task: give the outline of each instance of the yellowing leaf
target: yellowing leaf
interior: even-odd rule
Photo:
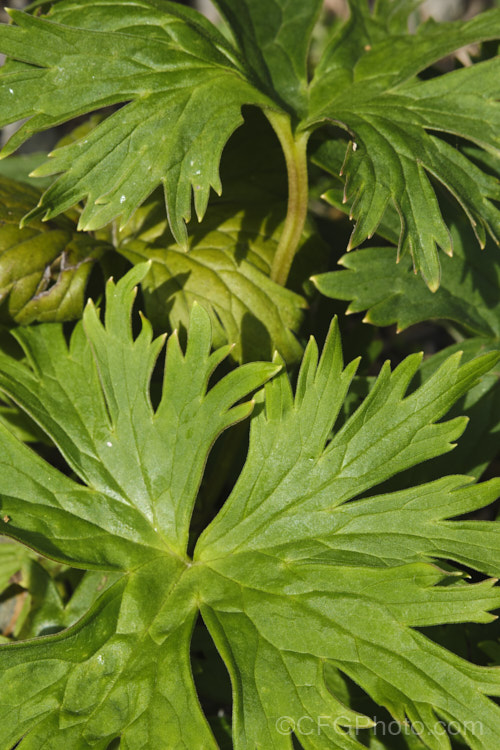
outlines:
[[[20,230],[18,223],[41,194],[35,189],[6,178],[0,178],[0,300],[4,321],[26,324],[36,321],[58,321],[71,320],[80,316],[83,305],[86,284],[94,263],[107,249],[106,245],[85,234],[77,233],[75,224],[67,217],[62,217],[47,224],[37,221]]]

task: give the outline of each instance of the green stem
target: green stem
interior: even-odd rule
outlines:
[[[273,262],[271,270],[271,279],[285,287],[293,260],[299,246],[307,215],[308,203],[307,145],[309,137],[309,132],[303,132],[295,136],[292,130],[290,117],[283,113],[274,112],[269,110],[266,115],[281,143],[286,163],[288,178],[288,205],[286,219]]]

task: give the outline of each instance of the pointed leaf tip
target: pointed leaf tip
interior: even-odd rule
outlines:
[[[282,369],[285,363],[279,351],[275,349],[273,352],[272,359],[272,363],[277,365],[278,366]]]

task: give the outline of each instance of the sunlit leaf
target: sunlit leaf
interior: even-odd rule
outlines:
[[[418,369],[419,357],[409,357],[392,372],[385,367],[364,402],[338,430],[334,427],[358,363],[343,366],[338,333],[333,325],[321,358],[312,340],[304,356],[294,396],[286,372],[278,374],[258,397],[259,408],[252,422],[248,458],[227,503],[197,540],[192,558],[188,553],[190,519],[208,454],[218,434],[252,412],[246,396],[278,372],[280,366],[257,362],[239,367],[208,388],[210,374],[228,352],[228,346],[211,353],[209,316],[198,306],[193,307],[185,353],[174,334],[168,339],[162,394],[153,408],[148,383],[164,339],[153,340],[147,321],[134,339],[129,318],[135,287],[147,269],[139,265],[117,284],[108,284],[104,324],[91,304],[67,344],[57,323],[16,332],[29,357],[29,365],[6,355],[0,357],[0,386],[47,431],[80,481],[60,473],[1,427],[0,513],[9,516],[6,533],[57,561],[117,576],[79,621],[58,634],[1,646],[0,749],[9,750],[20,738],[25,747],[106,747],[115,739],[126,750],[145,747],[216,748],[216,742],[198,701],[191,670],[190,640],[199,611],[228,669],[233,683],[233,742],[236,750],[259,747],[289,750],[291,738],[277,722],[283,716],[292,721],[298,741],[306,748],[362,748],[346,729],[372,726],[371,719],[347,707],[327,676],[327,663],[352,679],[401,723],[408,717],[430,749],[449,748],[440,720],[451,722],[474,750],[492,750],[500,729],[500,708],[487,697],[500,694],[500,675],[455,656],[417,629],[445,623],[490,622],[500,598],[494,579],[469,584],[452,562],[489,575],[499,575],[500,528],[497,524],[453,519],[493,502],[499,491],[498,480],[471,486],[469,477],[455,476],[379,495],[374,488],[396,474],[449,451],[466,426],[462,417],[442,421],[448,409],[496,363],[498,354],[487,354],[460,366],[458,355],[450,356],[421,386],[406,396],[408,386]],[[305,715],[317,722],[318,734],[304,735],[298,721]]]

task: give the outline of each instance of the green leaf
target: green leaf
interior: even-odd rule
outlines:
[[[100,228],[119,215],[123,224],[158,185],[163,184],[171,229],[180,244],[186,241],[185,221],[190,219],[192,194],[198,218],[203,217],[211,188],[221,193],[218,169],[221,152],[231,133],[242,123],[241,108],[244,104],[270,105],[271,101],[253,85],[251,76],[238,54],[213,25],[196,12],[175,3],[138,0],[131,2],[91,3],[68,0],[54,6],[49,20],[10,11],[16,25],[0,26],[0,48],[15,60],[4,67],[0,81],[3,102],[1,125],[26,117],[28,121],[12,138],[3,153],[10,153],[32,134],[82,114],[113,104],[126,104],[82,139],[55,151],[50,162],[35,173],[41,175],[64,173],[43,196],[38,207],[28,216],[49,218],[86,198],[87,202],[78,226],[84,229]]]
[[[42,165],[47,160],[47,154],[44,152],[37,152],[33,153],[23,154],[8,157],[0,162],[0,176],[28,184],[33,187],[34,183],[38,188],[45,188],[49,186],[52,180],[49,178],[40,179],[35,182],[29,174]]]
[[[176,3],[142,0],[89,4],[78,0],[62,0],[45,20],[13,11],[14,25],[0,27],[0,46],[11,59],[3,69],[0,82],[5,101],[0,124],[28,118],[3,151],[7,155],[32,134],[90,111],[112,105],[124,105],[86,136],[55,151],[51,160],[34,173],[41,176],[61,174],[26,218],[52,216],[85,199],[80,228],[95,229],[120,216],[122,227],[157,186],[163,184],[171,230],[178,244],[187,245],[186,222],[190,221],[192,197],[198,218],[204,217],[211,188],[220,193],[219,161],[226,142],[242,121],[241,108],[247,103],[266,110],[275,123],[285,118],[289,142],[283,137],[292,189],[296,181],[297,143],[303,151],[310,132],[333,121],[355,139],[348,148],[345,168],[347,197],[352,195],[357,223],[350,242],[356,246],[376,230],[389,203],[394,202],[401,216],[400,252],[409,250],[431,289],[439,286],[438,246],[451,253],[449,233],[441,215],[430,177],[442,183],[463,206],[482,245],[487,233],[499,240],[498,182],[435,132],[469,140],[499,159],[499,106],[496,99],[499,57],[425,81],[417,76],[446,54],[463,45],[500,36],[500,12],[492,10],[464,23],[422,25],[416,34],[407,34],[405,24],[415,2],[378,2],[372,14],[367,0],[351,0],[351,19],[333,35],[310,83],[307,68],[307,53],[314,24],[321,6],[320,0],[218,1],[234,34],[239,51],[201,15]],[[299,200],[290,189],[291,208],[286,231],[293,235],[292,250],[301,224],[300,205],[305,214],[305,172]],[[273,275],[285,278],[287,245],[284,241]],[[479,133],[476,124],[478,116],[483,124]]]
[[[70,466],[88,487],[79,485],[51,467],[4,431],[5,451],[2,462],[15,490],[16,517],[8,527],[8,534],[16,538],[18,525],[29,524],[31,546],[44,554],[70,564],[81,563],[100,569],[121,570],[126,563],[123,554],[129,546],[135,560],[146,560],[166,547],[182,550],[188,535],[188,524],[208,450],[221,430],[250,413],[252,403],[230,407],[276,371],[276,366],[256,363],[244,366],[206,394],[207,381],[216,365],[229,353],[227,346],[210,355],[210,327],[206,312],[195,306],[190,327],[190,340],[184,356],[175,334],[169,338],[162,400],[154,413],[147,390],[151,373],[164,341],[164,336],[152,341],[151,328],[145,320],[140,334],[134,341],[126,312],[132,307],[134,285],[144,277],[148,266],[137,266],[118,286],[108,282],[105,328],[100,322],[95,308],[90,301],[68,347],[61,327],[51,325],[16,330],[15,334],[33,367],[0,354],[0,387],[31,415],[50,436]],[[38,485],[45,488],[38,500],[43,511],[43,528],[57,524],[50,539],[42,539],[29,499]],[[201,448],[182,466],[177,466],[176,451],[183,455],[195,432]],[[197,375],[189,387],[170,397],[170,393],[195,367]],[[10,501],[4,500],[3,510],[8,514]],[[31,463],[38,468],[30,472],[26,469]],[[92,535],[101,533],[98,545]],[[169,484],[175,466],[175,482]]]
[[[25,572],[33,566],[38,565],[35,561],[37,556],[29,549],[0,535],[0,643],[9,643],[19,633],[30,610],[29,597],[24,589],[25,583]],[[0,528],[4,529],[10,521],[9,516],[5,515],[0,518]]]
[[[358,709],[370,716],[376,718],[375,727],[355,730],[355,736],[363,745],[371,750],[423,750],[426,746],[415,732],[415,728],[409,724],[401,724],[394,720],[390,714],[375,703],[354,683],[341,674],[332,664],[328,663],[325,668],[325,676],[329,689],[341,698],[347,704],[354,703]]]
[[[81,315],[86,284],[94,263],[108,247],[86,234],[77,233],[75,224],[66,215],[47,224],[36,220],[28,227],[19,229],[19,222],[40,195],[36,189],[0,176],[0,292],[1,314],[5,321],[26,324],[36,321],[61,321],[75,319]]]
[[[37,559],[29,559],[24,562],[19,583],[25,590],[27,601],[24,611],[16,624],[14,634],[17,640],[56,632],[61,629],[60,624],[61,614],[63,610],[63,603],[61,593],[54,579],[46,568]]]
[[[194,300],[198,301],[210,311],[216,344],[234,343],[233,357],[238,361],[250,361],[258,358],[271,359],[276,348],[289,363],[299,359],[302,349],[294,334],[298,332],[306,303],[303,298],[269,279],[270,266],[277,243],[276,233],[269,233],[261,222],[261,212],[249,210],[236,212],[223,206],[219,210],[214,209],[201,226],[189,236],[189,252],[185,252],[165,233],[153,243],[142,240],[140,235],[127,240],[117,249],[134,264],[149,259],[152,263],[151,270],[142,283],[148,317],[160,328],[187,328],[190,310]],[[155,205],[150,203],[148,208],[154,211]]]
[[[151,340],[151,331],[146,322],[135,341],[128,321],[136,284],[148,269],[138,266],[119,284],[108,283],[105,327],[90,303],[68,346],[59,326],[49,325],[17,331],[33,367],[2,357],[2,387],[44,427],[86,486],[77,483],[51,467],[0,427],[2,454],[2,513],[13,513],[4,531],[55,559],[85,568],[129,572],[106,591],[81,621],[63,634],[44,638],[42,653],[37,642],[15,644],[1,653],[2,668],[6,670],[8,689],[2,694],[0,745],[8,748],[36,723],[34,734],[29,734],[24,746],[47,739],[55,749],[65,743],[107,743],[128,726],[124,747],[166,746],[173,747],[215,746],[198,705],[189,668],[189,640],[197,604],[187,599],[176,610],[168,649],[159,649],[149,633],[156,611],[168,600],[188,563],[185,554],[191,512],[207,454],[219,432],[250,413],[252,401],[233,406],[277,371],[276,365],[253,363],[231,373],[207,392],[208,378],[228,351],[228,346],[210,355],[210,327],[207,315],[198,307],[193,310],[187,349],[184,355],[174,335],[168,340],[163,397],[154,411],[148,395],[149,378],[164,339]],[[186,710],[191,718],[188,730],[183,726]],[[114,674],[111,694],[108,676]]]
[[[30,558],[30,551],[26,548],[18,544],[2,539],[0,543],[0,593],[3,593],[9,584],[10,580],[14,574],[18,573],[26,559]],[[2,521],[2,526],[6,522]]]
[[[440,270],[437,246],[451,254],[452,247],[448,229],[442,217],[431,180],[435,179],[445,186],[465,210],[482,246],[487,233],[500,242],[500,213],[495,203],[500,195],[498,180],[483,171],[439,135],[448,133],[468,140],[491,153],[498,165],[500,124],[497,91],[500,57],[426,80],[415,77],[443,56],[466,44],[500,36],[500,13],[496,10],[481,14],[470,21],[438,25],[431,21],[421,26],[416,34],[394,33],[389,3],[380,3],[372,16],[366,1],[352,0],[350,19],[333,38],[317,68],[310,90],[310,115],[302,127],[314,126],[324,121],[332,121],[347,131],[353,139],[348,146],[344,166],[346,199],[352,199],[351,213],[357,222],[349,245],[354,247],[373,235],[391,202],[395,205],[401,218],[399,254],[409,250],[415,265],[433,291],[439,286]],[[400,12],[409,11],[413,3],[402,3]],[[477,129],[478,118],[485,126]]]
[[[451,409],[450,416],[466,415],[469,420],[467,430],[452,453],[435,458],[418,467],[413,468],[389,481],[390,489],[401,488],[433,480],[454,472],[459,465],[461,472],[479,479],[497,455],[500,435],[500,370],[498,363],[479,383],[468,391]],[[482,338],[471,338],[448,347],[425,360],[419,371],[415,384],[420,384],[433,375],[441,364],[450,356],[459,351],[464,352],[462,361],[467,362],[482,354],[499,350],[498,342]]]
[[[285,166],[279,143],[266,118],[256,110],[245,113],[245,124],[230,139],[221,162],[221,176],[225,189],[223,197],[213,199],[201,224],[190,233],[188,254],[175,243],[167,226],[167,219],[161,196],[155,193],[136,213],[125,229],[117,235],[117,250],[133,263],[152,259],[152,269],[142,284],[147,315],[158,330],[187,329],[190,309],[195,300],[210,312],[215,345],[233,344],[232,356],[238,361],[270,359],[276,349],[288,363],[298,360],[303,350],[297,339],[307,303],[302,296],[271,281],[269,275],[286,214],[286,183]],[[305,228],[292,272],[293,289],[304,292],[310,273],[319,267],[327,248],[309,222]]]
[[[289,717],[304,748],[361,747],[344,729],[371,726],[371,720],[347,707],[329,688],[325,671],[328,663],[353,679],[401,722],[407,715],[430,748],[448,748],[437,718],[456,722],[473,750],[493,750],[500,727],[500,709],[486,697],[500,694],[499,673],[467,663],[413,628],[453,622],[489,622],[500,598],[492,579],[470,584],[448,564],[450,560],[488,574],[499,574],[500,525],[450,520],[491,502],[498,495],[498,481],[470,486],[468,477],[447,477],[417,488],[370,496],[368,491],[394,474],[449,450],[464,428],[464,419],[441,420],[449,407],[486,373],[499,356],[491,353],[461,366],[455,354],[409,396],[404,394],[418,367],[418,357],[409,357],[391,373],[386,366],[368,397],[340,429],[334,428],[357,364],[343,368],[338,331],[333,327],[320,360],[314,341],[307,346],[294,397],[286,374],[278,375],[259,397],[262,403],[252,423],[248,458],[230,498],[197,542],[192,559],[187,554],[189,522],[207,456],[218,433],[250,413],[252,402],[238,403],[276,372],[277,366],[258,362],[236,368],[207,390],[208,378],[229,347],[210,353],[210,323],[200,306],[193,309],[185,354],[173,334],[167,344],[162,395],[154,408],[148,395],[151,373],[163,342],[152,338],[147,322],[134,339],[129,318],[135,286],[148,269],[139,265],[117,284],[108,283],[104,325],[91,303],[67,344],[58,324],[17,331],[29,364],[2,355],[0,387],[47,430],[81,484],[58,472],[1,427],[0,505],[9,520],[4,531],[41,553],[75,566],[118,575],[80,620],[59,634],[0,647],[1,672],[0,749],[9,750],[21,737],[25,748],[105,747],[120,737],[120,747],[217,748],[194,689],[188,648],[199,610],[232,677],[234,698],[233,739],[236,750],[259,747],[289,750],[290,738],[277,721]],[[302,733],[298,722],[306,715],[317,729],[313,736]],[[446,571],[435,563],[448,560]]]
[[[85,573],[69,599],[63,596],[64,584],[69,585],[63,572],[58,571],[57,576],[38,561],[32,559],[25,562],[20,583],[29,594],[29,608],[20,624],[16,629],[16,640],[31,638],[56,633],[77,622],[87,612],[102,593],[120,578],[120,574],[105,574],[95,571]],[[58,566],[65,571],[73,571],[65,566]]]
[[[451,321],[466,333],[490,338],[493,345],[500,337],[500,316],[497,301],[500,278],[496,260],[498,249],[489,237],[483,252],[476,252],[474,232],[466,216],[449,196],[440,195],[441,210],[449,227],[454,249],[454,258],[443,256],[441,260],[441,286],[433,294],[418,276],[412,273],[410,258],[401,258],[396,266],[397,251],[390,247],[362,249],[342,257],[338,262],[348,270],[319,275],[314,280],[315,285],[325,296],[352,301],[347,312],[367,311],[365,321],[381,326],[396,323],[399,331],[424,320]],[[397,243],[397,212],[389,206],[377,232],[390,241]],[[313,158],[321,167],[338,158],[338,149],[332,148],[331,142],[317,147]],[[334,186],[324,197],[333,205],[340,207],[338,186]],[[478,158],[479,149],[468,150],[471,157]],[[487,163],[488,170],[494,166]]]
[[[42,443],[47,442],[46,436],[40,428],[23,412],[15,405],[11,403],[0,403],[0,422],[15,435],[19,439],[26,443],[35,442]]]
[[[467,535],[486,526],[445,520],[495,499],[499,483],[470,487],[464,477],[450,477],[423,487],[351,502],[390,474],[450,449],[449,442],[464,428],[461,420],[431,426],[426,417],[462,380],[453,357],[413,395],[402,398],[417,363],[411,357],[391,374],[385,371],[364,403],[342,429],[324,446],[354,370],[351,365],[342,373],[338,340],[331,337],[318,368],[316,347],[307,350],[294,399],[284,375],[266,387],[266,407],[253,422],[248,460],[240,479],[226,505],[198,543],[195,559],[214,570],[214,599],[202,607],[203,616],[230,669],[234,685],[236,747],[288,747],[272,734],[272,717],[287,715],[297,724],[300,716],[329,716],[324,738],[315,740],[311,747],[354,747],[331,730],[341,710],[320,708],[318,693],[302,693],[300,686],[321,685],[321,665],[329,658],[402,721],[405,715],[425,728],[422,733],[430,747],[448,747],[436,728],[438,715],[462,724],[475,717],[464,700],[482,700],[481,693],[493,689],[493,674],[472,668],[434,645],[406,626],[431,624],[433,614],[452,622],[466,611],[465,599],[455,609],[452,597],[473,594],[470,585],[432,586],[448,575],[421,561],[437,557],[498,569],[498,553],[488,552],[492,538],[487,534],[476,551],[475,543],[458,547],[450,537],[467,529]],[[494,737],[479,736],[467,735],[472,748],[494,747]],[[491,721],[499,722],[498,708],[490,703]],[[442,611],[436,600],[443,594],[450,595]]]
[[[308,80],[307,59],[313,27],[318,18],[322,5],[321,0],[310,0],[306,3],[302,0],[215,0],[217,6],[228,22],[246,59],[259,76],[264,85],[278,93],[285,103],[292,106],[295,111],[300,113],[307,107],[307,86]]]
[[[320,291],[333,299],[349,299],[348,313],[366,311],[365,321],[378,326],[396,324],[400,331],[411,325],[427,320],[452,321],[455,327],[470,335],[478,335],[446,349],[425,361],[418,376],[424,379],[452,353],[463,350],[467,360],[487,351],[499,350],[500,320],[497,300],[499,279],[496,261],[497,249],[492,241],[488,241],[484,250],[478,253],[474,245],[474,233],[464,214],[445,196],[440,195],[443,214],[449,226],[455,250],[453,259],[443,255],[441,262],[442,275],[440,288],[432,294],[421,278],[413,273],[408,259],[403,258],[396,264],[396,250],[389,247],[360,249],[343,257],[338,261],[349,269],[316,276],[314,282]],[[493,371],[455,405],[452,413],[468,415],[470,424],[455,453],[437,458],[390,481],[388,486],[392,489],[432,480],[454,471],[456,466],[478,479],[498,453],[498,432],[500,425],[500,390],[498,386],[498,372]],[[397,242],[397,213],[389,207],[378,230],[381,235],[392,242]],[[339,157],[330,141],[316,148],[313,158],[321,167]],[[336,186],[327,193],[327,200],[339,208],[339,191]],[[478,160],[479,149],[468,149],[471,156]],[[488,168],[494,167],[485,160]]]
[[[31,549],[1,537],[0,544],[0,630],[6,629],[10,637],[7,642],[55,633],[75,623],[84,615],[107,588],[117,581],[121,574],[112,574],[95,571],[84,573],[39,557]]]
[[[342,257],[338,263],[348,270],[331,272],[315,276],[313,280],[319,291],[328,297],[350,301],[348,313],[367,311],[364,320],[377,326],[386,326],[396,323],[399,331],[424,320],[449,320],[469,333],[498,340],[500,336],[500,316],[498,306],[494,303],[500,281],[500,268],[493,255],[495,249],[491,247],[479,253],[468,245],[465,257],[458,254],[453,258],[443,257],[441,261],[441,285],[435,293],[431,292],[422,278],[413,273],[410,259],[403,258],[397,263],[397,249],[390,247],[373,247],[357,250]]]

